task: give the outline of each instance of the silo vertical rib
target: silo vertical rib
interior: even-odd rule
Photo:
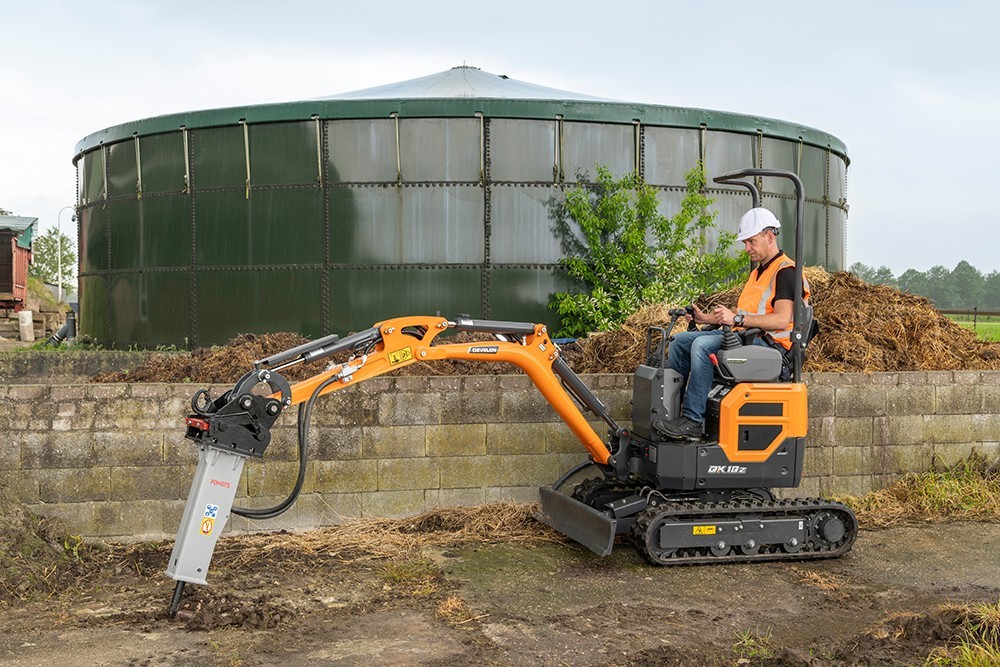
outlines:
[[[113,303],[110,274],[112,257],[112,251],[111,240],[112,236],[111,229],[113,221],[109,210],[106,222],[106,267],[104,275],[106,286],[106,323],[107,341],[112,342],[113,321],[112,312]],[[103,186],[101,210],[108,210],[107,200],[108,196],[108,147],[102,144],[101,146]]]
[[[101,147],[102,165],[102,178],[103,180],[101,197],[102,199],[102,206],[106,207],[107,203],[109,190],[108,161],[108,157],[107,152],[110,148],[102,143]]]
[[[707,132],[708,128],[706,124],[702,123],[699,127],[699,162],[702,166],[703,170],[705,165],[707,150]]]
[[[311,117],[315,124],[316,136],[317,158],[317,183],[321,188],[324,182],[323,167],[323,152],[322,129],[321,121],[318,114],[315,114]]]
[[[191,157],[189,143],[189,136],[187,128],[185,126],[181,126],[183,145],[185,170],[184,181],[183,194],[188,194],[190,190]]]
[[[492,224],[492,186],[489,168],[490,163],[489,156],[489,124],[481,114],[482,123],[481,128],[481,158],[482,180],[484,203],[484,249],[483,262],[481,266],[481,297],[482,317],[487,318],[492,317],[491,291],[492,273],[492,257],[491,246]]]
[[[142,178],[141,157],[139,137],[137,132],[133,134],[134,142],[136,166],[137,178],[136,189],[137,195],[137,199],[142,200]]]
[[[196,216],[192,167],[194,146],[187,128],[182,126],[184,142],[186,175],[185,176],[185,191],[189,198],[190,220],[190,246],[191,250],[189,276],[189,337],[188,348],[193,349],[197,346],[198,340],[197,317],[197,249]]]
[[[243,126],[244,147],[246,171],[245,192],[246,199],[249,200],[251,184],[251,168],[249,148],[249,139],[248,124],[245,119],[240,119],[239,123]]]
[[[824,221],[824,251],[825,265],[830,266],[830,201],[829,197],[831,172],[830,169],[830,148],[827,146],[824,170],[824,190],[823,199]]]
[[[321,278],[321,326],[325,334],[330,331],[331,323],[331,307],[330,303],[331,283],[330,277],[331,267],[331,255],[330,251],[331,237],[330,205],[329,200],[329,176],[328,172],[329,158],[329,130],[328,123],[322,123],[317,116],[318,131],[320,131],[321,145],[320,170],[321,192],[323,212],[323,231],[324,237],[323,260],[323,266]]]
[[[397,186],[401,186],[402,182],[401,165],[401,152],[400,141],[399,116],[397,112],[392,112],[389,117],[394,120],[395,140],[396,164],[396,182]]]
[[[753,148],[755,168],[763,168],[764,157],[763,152],[763,131],[758,128],[755,135],[752,135],[752,140],[754,143],[754,148]],[[761,176],[755,176],[754,179],[758,191],[763,191],[763,181]]]
[[[564,129],[563,122],[565,117],[561,114],[556,114],[556,121],[556,183],[561,184],[565,182],[564,163]]]
[[[633,118],[634,149],[633,162],[633,168],[635,175],[642,180],[641,140],[642,136],[642,126],[640,120]]]
[[[480,184],[485,184],[485,167],[486,157],[485,134],[485,118],[483,112],[476,112],[475,116],[479,118],[480,122],[479,153],[480,158],[479,177]]]

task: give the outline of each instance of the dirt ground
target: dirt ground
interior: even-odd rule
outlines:
[[[649,665],[919,665],[931,650],[953,639],[956,618],[942,604],[996,602],[1000,593],[1000,549],[1000,525],[987,523],[912,524],[861,533],[853,551],[839,560],[799,563],[657,568],[646,565],[626,543],[604,560],[575,545],[542,541],[525,544],[490,544],[425,551],[422,556],[385,562],[296,561],[286,554],[273,563],[267,548],[238,560],[221,542],[207,586],[188,585],[179,616],[168,620],[166,612],[174,582],[162,575],[170,545],[153,546],[80,581],[73,589],[46,599],[0,607],[0,665],[372,665],[525,665],[633,667]]]

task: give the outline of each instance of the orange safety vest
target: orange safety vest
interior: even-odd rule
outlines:
[[[760,315],[769,314],[774,312],[772,301],[774,294],[777,274],[779,270],[788,267],[794,267],[795,263],[783,253],[779,254],[759,276],[755,270],[751,275],[743,289],[737,304],[737,312],[746,315]],[[790,322],[785,330],[776,332],[768,332],[771,338],[786,350],[791,349],[791,333],[794,322]],[[808,303],[810,292],[808,282],[803,275],[803,284],[805,295],[805,302]]]

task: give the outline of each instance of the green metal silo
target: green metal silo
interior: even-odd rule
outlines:
[[[660,193],[663,211],[673,213],[684,196],[684,174],[701,158],[710,176],[751,165],[794,170],[806,187],[806,262],[839,271],[845,263],[847,153],[843,143],[829,134],[792,123],[731,113],[610,101],[528,84],[466,66],[419,79],[316,100],[174,114],[126,123],[89,135],[77,145],[80,235],[81,331],[108,345],[206,344],[223,342],[238,332],[293,330],[312,336],[357,330],[394,315],[442,312],[513,320],[554,321],[546,306],[550,294],[565,287],[551,207],[571,187],[595,174],[595,164],[608,165],[616,175],[637,169]],[[747,190],[723,186],[712,190],[724,226],[732,228],[750,201]],[[789,228],[793,225],[794,198],[782,182],[763,182],[763,200]]]

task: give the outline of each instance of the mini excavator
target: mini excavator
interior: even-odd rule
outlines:
[[[317,398],[423,360],[504,361],[522,369],[588,452],[589,458],[540,491],[540,520],[600,555],[610,555],[617,535],[628,535],[643,558],[657,566],[829,558],[849,552],[857,535],[857,521],[851,509],[838,502],[819,499],[778,499],[771,489],[794,488],[800,484],[807,436],[807,392],[801,376],[804,351],[815,328],[811,308],[797,291],[793,307],[792,348],[788,354],[749,342],[755,332],[725,331],[709,402],[704,436],[696,442],[666,438],[652,424],[678,416],[684,379],[666,365],[670,333],[685,309],[673,309],[670,324],[647,331],[645,362],[634,371],[631,429],[616,423],[603,403],[568,366],[544,324],[425,316],[390,319],[343,338],[332,335],[262,359],[229,390],[214,400],[204,388],[193,395],[186,437],[197,444],[200,458],[166,573],[177,582],[169,612],[176,614],[185,583],[204,584],[218,538],[231,514],[257,519],[275,518],[293,504],[304,482],[309,419]],[[290,496],[273,508],[251,509],[232,506],[245,460],[263,456],[271,438],[270,429],[283,411],[298,405],[299,474]],[[751,178],[776,177],[791,179],[797,192],[795,260],[797,284],[802,282],[803,187],[797,175],[783,170],[747,169],[718,176],[714,181],[745,187],[759,207],[759,190]],[[341,354],[347,361],[331,364],[324,372],[291,386],[280,373],[284,368]],[[436,336],[449,331],[489,334],[496,340],[470,343],[435,341]],[[579,483],[567,495],[561,487],[590,467],[600,473]],[[584,412],[588,412],[608,426],[607,437],[598,436]]]

